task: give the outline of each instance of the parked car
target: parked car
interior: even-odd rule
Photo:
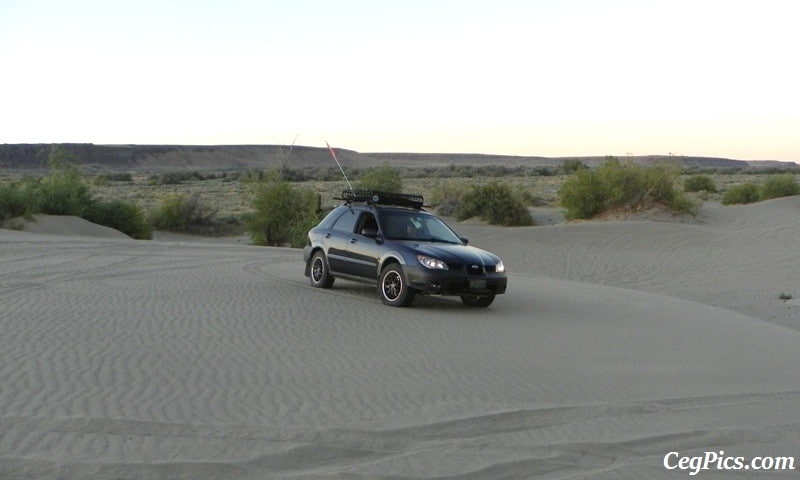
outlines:
[[[314,228],[309,231],[307,244],[304,249],[305,273],[314,287],[329,288],[337,278],[366,282],[377,285],[379,296],[384,304],[397,307],[410,305],[416,294],[457,295],[467,306],[488,307],[494,300],[496,295],[506,293],[507,279],[503,262],[496,255],[468,245],[468,239],[457,235],[444,221],[424,209],[422,195],[396,194],[366,190],[345,190],[342,196],[343,204],[335,208]]]

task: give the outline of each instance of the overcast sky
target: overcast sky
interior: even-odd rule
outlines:
[[[444,1],[178,0],[92,1],[0,0],[0,143],[88,142],[102,144],[289,144],[323,146],[327,139],[333,146],[361,151],[461,152],[551,156],[675,154],[800,161],[800,2],[789,0],[696,0],[636,1],[540,0]]]

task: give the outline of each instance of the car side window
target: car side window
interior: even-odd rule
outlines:
[[[358,216],[358,212],[352,209],[348,209],[338,218],[331,228],[335,230],[343,231],[349,233],[353,233]]]
[[[324,219],[320,222],[318,226],[319,228],[330,229],[336,220],[340,217],[344,210],[345,209],[337,208],[327,214]]]
[[[371,230],[378,231],[378,226],[377,221],[374,215],[370,212],[363,212],[359,220],[357,230],[356,228],[356,233],[363,235],[364,230]]]

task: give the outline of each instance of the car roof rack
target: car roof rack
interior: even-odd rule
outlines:
[[[361,202],[369,204],[386,205],[408,207],[418,209],[422,209],[423,205],[423,195],[413,194],[394,193],[368,189],[352,189],[343,191],[341,199],[348,203]]]

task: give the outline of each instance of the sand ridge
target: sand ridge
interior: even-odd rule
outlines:
[[[426,297],[407,310],[384,307],[370,286],[339,281],[330,292],[311,288],[303,276],[300,250],[217,244],[51,235],[0,230],[0,379],[0,478],[672,478],[661,463],[665,453],[724,450],[739,455],[797,455],[800,444],[800,335],[790,316],[773,318],[772,299],[796,277],[797,259],[789,253],[797,237],[797,198],[745,207],[710,207],[700,223],[626,222],[588,223],[512,229],[477,226],[459,228],[474,244],[503,254],[511,271],[509,291],[486,310],[467,309],[457,299]],[[790,301],[774,307],[797,313]]]

